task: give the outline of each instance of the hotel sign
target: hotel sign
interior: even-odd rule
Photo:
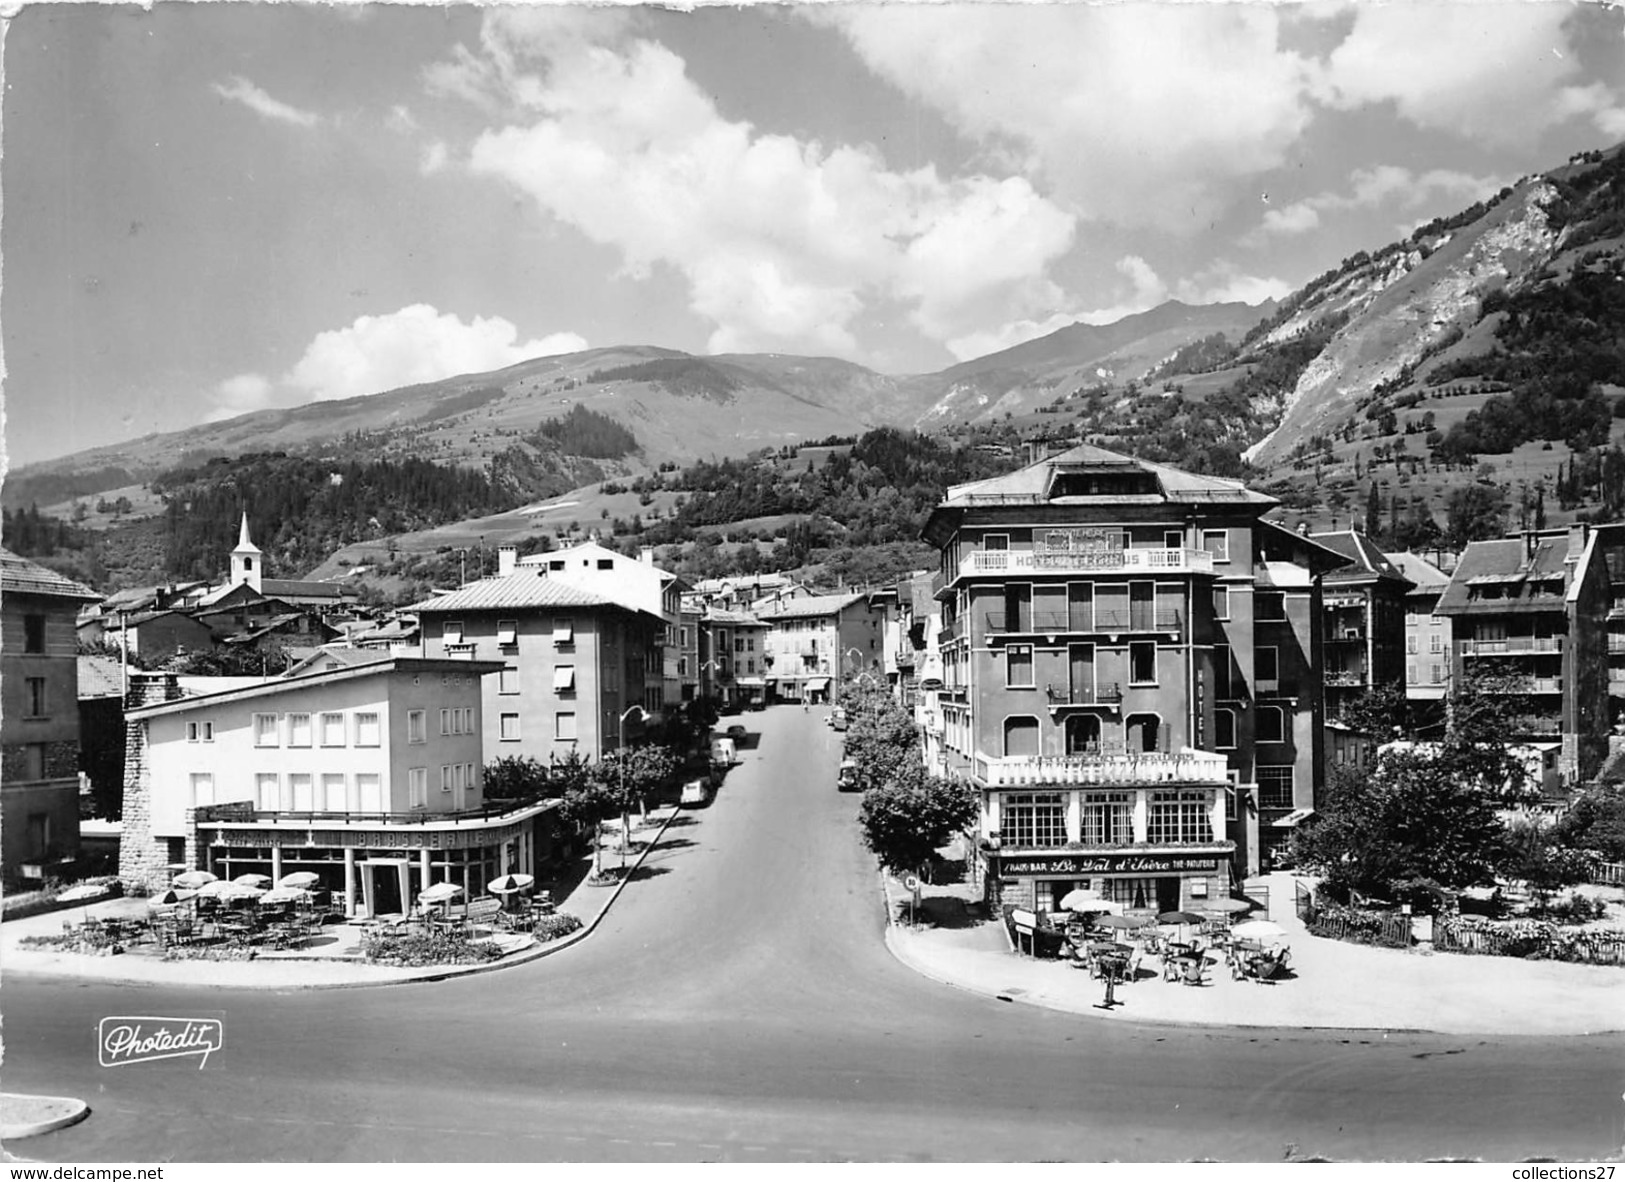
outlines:
[[[1003,877],[1049,876],[1076,877],[1100,873],[1144,874],[1163,873],[1216,873],[1220,866],[1220,859],[1211,854],[1190,855],[1168,854],[1128,854],[999,855],[993,869]]]
[[[1116,530],[1088,529],[1050,529],[1035,539],[1033,565],[1039,568],[1050,566],[1073,570],[1095,567],[1110,569],[1122,566],[1125,548],[1123,534]]]
[[[211,843],[216,846],[245,847],[278,846],[285,848],[325,847],[375,850],[488,848],[519,836],[522,824],[511,824],[496,828],[476,828],[453,830],[425,830],[416,828],[324,831],[319,830],[221,829],[215,832]]]

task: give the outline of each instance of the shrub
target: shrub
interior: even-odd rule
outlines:
[[[467,936],[456,932],[411,932],[377,931],[363,937],[363,954],[370,962],[398,967],[418,967],[447,964],[479,964],[500,958],[504,952],[493,944],[472,942]]]
[[[535,937],[538,942],[545,942],[561,938],[578,930],[584,925],[576,915],[560,913],[543,917],[536,922],[534,930]]]

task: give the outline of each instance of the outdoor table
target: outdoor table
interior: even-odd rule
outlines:
[[[1227,950],[1228,959],[1234,962],[1245,956],[1262,953],[1264,949],[1262,942],[1255,940],[1239,939],[1231,942]]]
[[[1175,957],[1175,963],[1179,966],[1181,982],[1188,985],[1200,985],[1202,981],[1202,970],[1207,964],[1212,963],[1212,958],[1206,957],[1199,953],[1193,953]]]

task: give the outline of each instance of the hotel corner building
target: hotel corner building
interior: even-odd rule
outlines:
[[[939,574],[942,742],[948,769],[973,779],[983,800],[975,870],[988,897],[1006,905],[1052,910],[1070,889],[1086,884],[1129,906],[1171,909],[1225,896],[1233,879],[1258,871],[1315,805],[1323,770],[1321,574],[1347,561],[1330,549],[1261,519],[1277,502],[1236,482],[1192,474],[1082,445],[1002,477],[952,488],[925,524],[924,537],[942,551]]]
[[[430,882],[452,881],[477,894],[490,879],[509,871],[533,872],[548,843],[536,820],[553,805],[539,800],[485,802],[482,788],[481,685],[501,663],[398,657],[185,698],[172,674],[134,674],[126,717],[127,755],[120,876],[126,883],[160,887],[178,867],[204,868],[228,880],[244,873],[315,872],[350,915],[402,912]]]

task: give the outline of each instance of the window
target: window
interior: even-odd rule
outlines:
[[[446,736],[452,734],[452,719],[453,711],[448,708],[441,708],[439,712],[440,720],[440,736]]]
[[[45,637],[46,617],[41,614],[27,614],[23,616],[24,634],[23,652],[30,654],[40,654],[46,652]]]
[[[1213,841],[1209,812],[1210,804],[1208,793],[1203,790],[1176,790],[1152,792],[1148,822],[1147,840],[1153,844],[1186,844]]]
[[[1021,645],[1011,645],[1007,650],[1007,688],[1030,688],[1034,687],[1033,672],[1033,651],[1031,646]]]
[[[1280,743],[1285,741],[1284,709],[1276,706],[1261,706],[1257,708],[1255,742],[1264,743]]]
[[[190,780],[191,803],[194,808],[214,804],[214,783],[212,773],[191,773]]]
[[[345,735],[344,714],[335,712],[321,714],[320,721],[321,745],[325,747],[340,747],[345,745]]]
[[[1215,714],[1215,750],[1231,750],[1236,748],[1236,719],[1234,711],[1227,709],[1216,709]]]
[[[1214,562],[1228,562],[1228,532],[1224,530],[1202,530],[1201,539],[1202,548],[1214,556]]]
[[[256,807],[262,811],[278,811],[280,807],[280,776],[276,773],[258,773],[255,778],[256,788]]]
[[[520,693],[519,671],[517,667],[509,666],[499,670],[498,689],[499,694],[511,695]]]
[[[1286,620],[1283,594],[1279,592],[1256,592],[1255,597],[1255,619],[1260,622],[1281,622]]]
[[[1443,665],[1439,664],[1434,664],[1430,666],[1431,670],[1431,684],[1438,685],[1443,683],[1445,679],[1445,673]]]
[[[1230,645],[1214,645],[1214,697],[1219,700],[1233,700],[1235,696],[1233,685],[1233,661]]]
[[[512,646],[517,644],[517,620],[503,620],[499,619],[497,625],[497,643],[502,646]]]
[[[982,547],[987,551],[1007,551],[1009,547],[1009,536],[1005,534],[985,534]]]
[[[407,719],[408,743],[426,743],[426,712],[421,709],[408,711]]]
[[[460,709],[461,719],[461,729],[459,733],[469,735],[476,733],[475,722],[475,711],[473,707],[465,707]]]
[[[520,737],[520,723],[518,713],[501,713],[500,718],[500,740],[505,741],[518,741]]]
[[[1001,837],[1003,846],[1017,848],[1052,848],[1064,846],[1066,842],[1065,819],[1065,796],[1061,793],[1006,793],[1001,800]]]
[[[558,693],[566,693],[573,692],[575,688],[575,667],[570,665],[559,665],[554,667],[553,674],[553,690]]]
[[[204,721],[187,723],[187,742],[213,742],[213,721]]]
[[[1406,637],[1406,653],[1415,655],[1418,651],[1418,637],[1414,635]]]
[[[309,747],[312,743],[312,736],[311,715],[307,713],[291,713],[287,716],[288,722],[288,746],[293,747]]]
[[[315,811],[312,776],[307,773],[295,773],[288,776],[293,800],[293,812],[310,812]]]
[[[450,793],[453,788],[453,766],[449,765],[442,765],[440,768],[440,789],[442,793]]]
[[[26,717],[35,718],[41,718],[47,716],[47,680],[42,677],[27,677],[26,686],[28,703]]]
[[[1436,654],[1442,652],[1442,636],[1436,633],[1432,633],[1429,638],[1430,642],[1429,651]]]
[[[386,811],[382,793],[381,777],[374,773],[358,773],[354,778],[355,812],[378,813]],[[425,769],[410,769],[421,774]]]
[[[596,561],[596,566],[598,570],[605,571],[613,570],[614,564],[613,559],[605,559],[601,558]]]
[[[381,741],[379,713],[374,712],[358,712],[355,717],[356,725],[356,746],[375,747],[380,745]]]
[[[347,809],[346,776],[341,773],[323,773],[321,778],[322,798],[322,809],[329,812],[343,813]]]
[[[1255,649],[1255,676],[1259,692],[1275,692],[1279,682],[1279,658],[1278,649],[1272,645]]]
[[[576,716],[574,712],[557,712],[555,716],[555,740],[572,741],[577,740],[577,731]]]
[[[425,809],[427,805],[427,768],[423,767],[409,768],[408,783],[408,806],[412,809]]]
[[[1155,642],[1134,642],[1129,645],[1130,655],[1130,684],[1141,685],[1154,685],[1157,681],[1157,650]]]
[[[468,763],[464,765],[464,781],[467,789],[471,792],[479,789],[478,766],[473,763]]]
[[[554,621],[553,634],[553,643],[557,646],[573,644],[574,634],[573,620],[566,618]]]
[[[1163,548],[1168,549],[1180,549],[1183,545],[1183,540],[1181,532],[1176,530],[1164,531],[1163,538]]]
[[[1406,679],[1408,684],[1418,684],[1418,666],[1414,663],[1408,663],[1406,667]]]
[[[1004,725],[1004,755],[1020,757],[1037,756],[1040,750],[1039,743],[1039,724],[1036,718],[1028,716],[1006,718]]]
[[[1088,845],[1119,845],[1133,843],[1133,806],[1134,794],[1130,792],[1111,792],[1107,793],[1085,793],[1082,800],[1081,840]]]
[[[459,620],[445,620],[442,626],[442,636],[443,644],[450,645],[463,643],[464,635],[463,622]]]
[[[1256,770],[1260,799],[1260,807],[1275,809],[1290,809],[1294,807],[1294,768],[1290,765],[1259,765]]]
[[[274,714],[258,714],[253,714],[253,722],[254,746],[259,747],[278,747],[277,720],[278,716]]]
[[[1215,586],[1212,590],[1213,613],[1216,620],[1225,621],[1230,619],[1229,590],[1228,586]]]

